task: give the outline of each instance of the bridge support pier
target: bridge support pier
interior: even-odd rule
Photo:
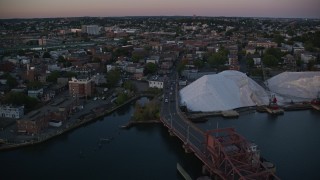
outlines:
[[[175,136],[172,130],[169,129],[168,131],[170,136]]]
[[[185,143],[184,142],[183,147],[185,151],[185,153],[192,153],[192,151],[189,147],[189,144]]]

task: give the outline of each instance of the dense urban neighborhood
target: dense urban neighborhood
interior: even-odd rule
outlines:
[[[46,137],[61,131],[77,123],[86,116],[85,112],[98,111],[102,106],[112,108],[120,105],[140,94],[152,92],[157,95],[164,88],[170,74],[174,72],[178,72],[178,86],[183,87],[204,75],[216,74],[225,70],[233,70],[240,71],[260,82],[286,71],[292,72],[315,71],[320,71],[320,21],[316,19],[293,19],[200,17],[141,17],[97,18],[89,17],[67,18],[29,19],[16,19],[0,20],[0,96],[1,100],[0,113],[1,143],[18,143],[41,139],[42,135]],[[165,93],[164,102],[166,103],[170,100]]]

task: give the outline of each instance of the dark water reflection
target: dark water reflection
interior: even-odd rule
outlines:
[[[260,147],[261,153],[264,157],[276,164],[277,168],[277,175],[283,179],[320,179],[319,169],[320,155],[319,151],[320,147],[320,112],[309,110],[305,111],[299,111],[285,112],[285,114],[280,116],[271,116],[265,113],[240,114],[239,119],[224,119],[219,117],[211,118],[208,122],[197,125],[203,129],[212,129],[217,127],[217,124],[220,128],[227,127],[233,127],[248,140],[253,141]]]
[[[0,152],[1,170],[1,179],[149,179],[182,179],[176,168],[176,163],[180,163],[190,174],[194,178],[201,176],[201,163],[196,157],[191,154],[185,154],[180,141],[176,138],[169,135],[167,129],[160,124],[152,124],[140,125],[127,130],[118,129],[119,127],[127,122],[133,112],[133,106],[130,105],[120,110],[121,113],[117,112],[105,117],[103,121],[98,121],[94,122],[42,144],[6,152]],[[108,141],[101,141],[101,139],[108,139]]]

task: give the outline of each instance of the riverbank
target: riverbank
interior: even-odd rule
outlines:
[[[111,107],[111,109],[105,109],[104,110],[103,105],[98,106],[93,109],[89,113],[81,115],[77,117],[75,122],[70,125],[68,123],[64,129],[56,131],[55,133],[48,135],[40,134],[38,139],[25,142],[15,143],[6,143],[1,145],[0,147],[0,151],[12,150],[13,149],[29,146],[40,144],[50,140],[56,137],[78,128],[84,125],[95,121],[107,115],[132,102],[142,97],[154,97],[154,95],[141,93],[141,94],[136,95],[131,98],[122,104],[114,107]]]
[[[205,112],[192,112],[187,114],[187,117],[193,122],[204,122],[208,120],[205,118],[211,117],[215,117],[220,116],[226,118],[237,118],[242,114],[246,114],[255,112],[264,113],[268,113],[268,109],[267,111],[268,106],[264,105],[265,106],[254,106],[237,108],[231,111],[225,111]],[[291,103],[285,105],[279,106],[279,109],[283,109],[285,111],[290,111],[309,110],[318,110],[309,103]]]

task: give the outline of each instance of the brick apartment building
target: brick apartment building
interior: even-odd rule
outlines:
[[[70,80],[69,83],[69,92],[70,96],[75,97],[80,97],[78,98],[84,97],[88,97],[92,96],[93,90],[93,83],[92,79],[80,79],[72,78],[71,82]]]

